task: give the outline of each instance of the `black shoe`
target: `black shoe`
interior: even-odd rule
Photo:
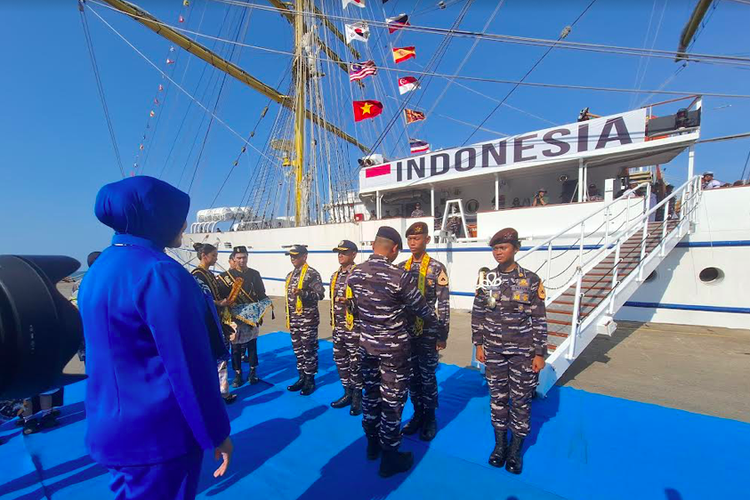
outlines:
[[[305,385],[300,389],[300,394],[304,396],[308,396],[312,394],[315,390],[315,382],[314,375],[305,375]]]
[[[346,388],[343,396],[330,404],[334,408],[343,408],[350,405],[352,400],[352,393],[350,389]]]
[[[40,429],[39,422],[34,418],[25,421],[23,427],[23,432],[22,430],[23,435],[29,435],[38,432]]]
[[[288,385],[287,390],[292,392],[296,392],[301,390],[305,384],[305,376],[302,374],[300,374],[298,380],[289,386]]]
[[[362,390],[360,389],[358,390],[353,390],[352,393],[351,406],[350,411],[350,415],[355,416],[362,414]]]
[[[227,405],[231,404],[235,402],[237,398],[236,394],[227,393],[229,394],[223,394],[222,397],[224,401]]]
[[[505,464],[507,448],[507,430],[499,430],[495,429],[495,447],[490,456],[488,462],[492,466],[500,468]]]
[[[406,435],[412,435],[416,433],[421,429],[423,420],[423,413],[421,407],[415,406],[414,414],[410,422],[405,425],[402,430],[402,433]]]
[[[384,478],[386,478],[396,474],[408,471],[413,466],[413,456],[412,452],[383,451],[379,471],[379,475]]]
[[[378,436],[367,436],[367,460],[376,460],[380,455],[381,449]]]
[[[423,413],[423,417],[422,424],[419,436],[421,440],[426,441],[431,441],[436,436],[438,428],[435,416],[435,409],[425,410]]]
[[[524,438],[518,437],[511,433],[511,439],[506,458],[506,463],[505,467],[507,471],[516,474],[521,474],[523,466],[522,450]]]
[[[242,374],[240,370],[239,372],[235,372],[235,375],[232,383],[232,387],[237,388],[243,385]]]
[[[251,367],[250,372],[248,378],[248,382],[252,385],[259,383],[259,379],[256,372],[256,368],[255,367]]]

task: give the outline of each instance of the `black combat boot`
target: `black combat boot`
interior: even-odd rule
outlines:
[[[499,430],[495,429],[495,447],[490,456],[488,462],[492,466],[500,468],[505,464],[507,448],[507,430]]]
[[[236,388],[240,387],[243,383],[242,376],[242,372],[240,371],[235,371],[235,375],[232,383],[232,387]]]
[[[256,372],[256,367],[252,367],[251,366],[250,371],[248,378],[248,382],[252,385],[259,383],[259,379]]]
[[[413,454],[410,452],[388,451],[383,450],[381,460],[379,471],[379,475],[384,478],[392,476],[396,474],[408,471],[413,466]]]
[[[425,409],[423,412],[423,417],[422,424],[419,436],[421,440],[426,441],[431,441],[436,435],[438,429],[434,409]]]
[[[350,405],[352,398],[352,394],[350,388],[346,388],[343,396],[330,404],[334,408],[343,408]]]
[[[315,390],[315,382],[314,375],[305,375],[305,383],[300,392],[300,394],[304,396],[308,396],[312,394]]]
[[[419,431],[421,428],[423,420],[423,411],[421,407],[422,406],[414,405],[414,413],[412,419],[402,428],[402,433],[408,435],[412,435]]]
[[[305,383],[305,375],[301,372],[297,381],[287,387],[288,392],[289,391],[294,392],[300,391],[303,387]]]
[[[506,470],[514,474],[521,474],[523,466],[522,450],[524,439],[511,433],[511,439],[506,458]]]
[[[362,391],[360,388],[359,390],[353,389],[352,392],[351,406],[350,411],[350,415],[355,416],[362,414]]]
[[[367,460],[375,460],[379,457],[381,450],[379,439],[378,435],[373,436],[367,435]]]

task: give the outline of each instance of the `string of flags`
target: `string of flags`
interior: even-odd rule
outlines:
[[[349,71],[349,77],[350,81],[358,81],[363,79],[369,76],[377,74],[377,68],[373,60],[369,60],[362,63],[351,63]]]

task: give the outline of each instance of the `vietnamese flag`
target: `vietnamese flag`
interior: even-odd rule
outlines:
[[[367,119],[373,118],[381,114],[383,109],[383,106],[381,102],[373,100],[367,100],[363,101],[353,101],[354,120],[357,122]]]
[[[409,59],[416,57],[416,51],[414,46],[409,47],[393,48],[392,50],[394,62],[398,64]]]

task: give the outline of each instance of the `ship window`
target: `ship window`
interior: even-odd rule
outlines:
[[[651,282],[656,279],[657,275],[657,273],[658,272],[654,271],[645,279],[645,283],[647,283]]]
[[[699,278],[702,282],[707,283],[714,283],[720,281],[724,277],[724,273],[721,269],[714,267],[707,267],[702,270],[699,274]]]

